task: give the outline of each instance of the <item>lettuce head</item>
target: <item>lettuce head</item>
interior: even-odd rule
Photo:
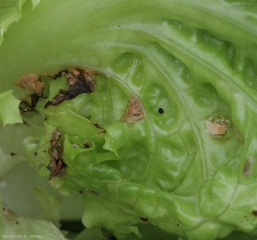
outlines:
[[[182,240],[228,240],[257,240],[257,2],[253,0],[140,0],[136,1],[124,0],[0,0],[0,206],[0,238],[47,239],[106,239],[129,240],[139,239]]]

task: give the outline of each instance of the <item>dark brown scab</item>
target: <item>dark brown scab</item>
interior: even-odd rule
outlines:
[[[51,158],[50,163],[47,167],[46,165],[47,170],[51,171],[50,172],[49,182],[54,176],[61,176],[65,174],[65,169],[67,166],[62,159],[52,159]]]
[[[60,89],[56,96],[50,101],[49,101],[45,104],[45,108],[46,108],[51,105],[57,106],[61,103],[66,100],[70,100],[83,93],[90,93],[94,91],[95,89],[95,85],[93,81],[94,77],[94,76],[98,74],[96,72],[83,69],[73,69],[71,70],[61,71],[61,74],[59,73],[53,77],[54,79],[63,75],[67,78],[67,84],[69,88],[70,89],[66,90]]]
[[[36,94],[31,95],[31,105],[28,106],[31,108],[31,112],[32,110],[33,112],[36,107],[39,100],[42,96],[39,95],[35,93]]]
[[[61,176],[66,173],[65,172],[66,165],[62,157],[63,150],[63,146],[60,142],[61,136],[62,136],[61,132],[59,128],[57,128],[52,137],[50,140],[50,146],[48,150],[48,154],[52,157],[51,158],[49,165],[45,167],[50,171],[50,174],[49,181],[55,176]]]
[[[16,224],[19,225],[19,221],[17,220],[16,219]]]

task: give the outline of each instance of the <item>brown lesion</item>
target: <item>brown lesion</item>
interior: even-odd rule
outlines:
[[[51,105],[57,106],[61,103],[66,100],[70,100],[83,93],[90,93],[94,91],[95,89],[94,77],[99,74],[98,73],[92,70],[86,69],[73,69],[69,70],[63,70],[52,76],[53,80],[59,77],[64,76],[67,78],[67,82],[68,90],[66,90],[60,89],[59,91],[53,99],[45,104],[45,108]]]
[[[254,168],[255,162],[256,164],[256,159],[254,158],[250,158],[244,165],[243,170],[243,174],[244,176],[248,176],[252,174]]]
[[[102,132],[100,133],[106,133],[106,130],[98,124],[93,124],[96,128],[101,129],[102,129]]]
[[[53,136],[50,141],[50,146],[48,150],[49,155],[50,153],[51,159],[49,165],[46,167],[50,172],[49,182],[54,176],[61,176],[66,173],[65,172],[66,165],[62,157],[63,150],[63,146],[61,142],[60,143],[61,136],[61,132],[59,128],[57,128],[55,132],[54,131]]]
[[[41,81],[41,77],[51,77],[52,79],[56,79],[62,77],[62,76],[66,77],[67,81],[68,90],[59,89],[59,91],[53,99],[45,104],[45,108],[51,105],[57,106],[61,103],[66,100],[70,100],[83,93],[92,93],[95,89],[95,84],[94,79],[96,75],[100,75],[96,71],[90,69],[74,68],[72,69],[67,69],[59,71],[53,75],[46,73],[44,73],[39,76],[35,74],[30,73],[22,76],[19,79],[15,84],[23,89],[30,91],[31,95],[22,100],[22,103],[20,107],[21,112],[25,112],[30,111],[35,109],[38,102],[40,98],[44,97],[43,94],[45,83]]]
[[[39,95],[37,96],[42,96],[45,84],[46,83],[41,82],[39,77],[37,75],[33,74],[26,74],[28,75],[24,75],[21,77],[19,79],[15,84],[22,88],[26,90],[29,90],[35,94]]]
[[[228,131],[231,125],[231,124],[230,120],[221,115],[216,115],[218,116],[212,116],[206,120],[206,125],[211,135],[215,137],[221,137],[227,134]]]
[[[45,83],[41,81],[41,78],[34,74],[26,74],[28,75],[24,75],[21,77],[19,79],[16,83],[16,85],[22,88],[22,89],[30,91],[33,94],[31,94],[27,97],[21,101],[20,109],[21,113],[29,111],[34,111],[39,100],[43,95],[44,87],[45,87]]]
[[[137,122],[145,118],[146,115],[142,104],[136,95],[132,94],[129,99],[128,105],[126,110],[122,118],[122,120],[129,124]]]
[[[50,172],[49,182],[53,177],[58,175],[59,176],[63,175],[65,173],[65,169],[66,165],[63,161],[62,159],[56,159],[52,158],[50,161],[49,166],[48,164],[47,168]]]

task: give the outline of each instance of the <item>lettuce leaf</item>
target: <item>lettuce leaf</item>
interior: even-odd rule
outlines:
[[[0,232],[2,238],[10,238],[14,239],[25,238],[25,239],[32,238],[52,239],[54,240],[61,239],[65,240],[62,234],[56,227],[54,224],[47,221],[31,219],[26,217],[23,217],[14,213],[5,205],[4,206],[1,201],[1,209],[2,209],[0,217],[1,217],[0,226]]]
[[[9,26],[13,23],[19,21],[22,15],[22,7],[26,2],[30,2],[31,1],[23,0],[2,0],[0,3],[0,46],[3,40],[3,36]],[[40,0],[31,0],[33,10],[38,4],[39,4]]]
[[[11,90],[0,94],[0,99],[1,103],[0,110],[0,120],[4,126],[7,124],[23,123],[23,121],[20,115],[19,108],[20,101],[14,97]]]
[[[147,226],[154,226],[152,235],[189,240],[256,238],[257,220],[256,183],[257,132],[256,128],[257,100],[257,65],[256,56],[257,10],[255,1],[239,0],[211,1],[204,3],[200,0],[144,0],[135,2],[114,0],[106,1],[77,0],[76,4],[70,1],[47,0],[32,2],[39,5],[33,10],[28,2],[22,6],[24,16],[6,32],[0,50],[0,77],[2,94],[6,94],[23,75],[32,74],[45,84],[44,92],[33,109],[29,126],[40,125],[40,134],[28,134],[22,142],[24,146],[24,159],[43,177],[47,176],[49,184],[65,196],[76,192],[82,194],[84,207],[82,222],[89,230],[104,228],[112,232],[117,239],[132,239],[149,236]],[[42,120],[36,123],[33,117]],[[8,22],[3,29],[7,30]],[[87,89],[82,91],[86,84]]]

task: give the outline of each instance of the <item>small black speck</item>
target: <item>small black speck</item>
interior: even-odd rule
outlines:
[[[83,190],[80,190],[79,192],[80,194],[84,194]]]
[[[163,108],[159,108],[158,111],[160,114],[163,114],[164,112]]]
[[[15,156],[17,154],[12,152],[10,154],[11,156]]]
[[[91,191],[91,194],[92,192],[95,196],[99,195],[99,193],[95,191]]]
[[[19,221],[16,220],[16,224],[19,224]]]
[[[120,25],[117,26],[120,27]]]
[[[87,142],[84,143],[84,148],[90,148],[90,144]]]
[[[34,156],[37,156],[39,154],[36,152],[34,152]]]
[[[178,222],[177,224],[178,228],[180,226]]]
[[[148,218],[146,217],[140,217],[140,221],[141,220],[145,222],[149,221],[148,220]]]
[[[254,216],[257,216],[257,210],[253,210],[252,213]]]

